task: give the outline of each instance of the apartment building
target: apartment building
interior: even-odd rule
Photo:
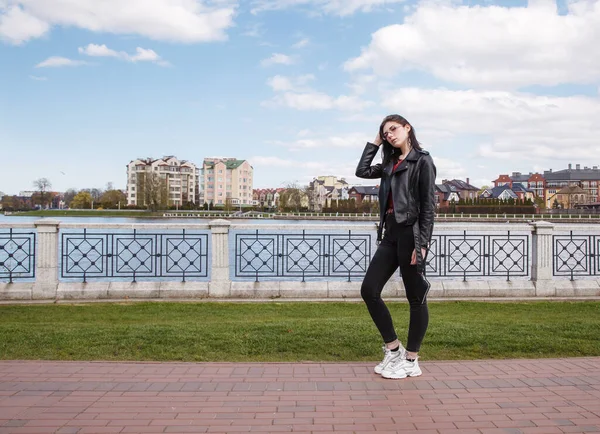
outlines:
[[[224,206],[229,198],[231,205],[238,206],[251,206],[253,202],[253,168],[247,160],[241,160],[234,158],[204,158],[203,165],[201,170],[200,189],[201,191],[200,196],[203,203],[216,206]]]
[[[563,170],[555,171],[550,170],[544,172],[544,177],[546,181],[544,197],[548,208],[552,207],[554,201],[558,198],[557,194],[561,194],[561,198],[576,195],[577,200],[577,204],[595,203],[600,201],[600,170],[597,166],[589,167],[585,166],[582,168],[580,164],[576,164],[574,170],[572,164],[568,164],[568,168]],[[563,200],[562,207],[571,207],[575,202],[575,200]],[[578,187],[583,191],[567,190],[562,190],[566,187]]]
[[[157,159],[149,158],[132,160],[127,166],[127,187],[126,192],[128,205],[164,207],[169,206],[181,206],[187,203],[197,203],[198,197],[198,170],[195,164],[185,160],[180,160],[173,156],[167,156]]]

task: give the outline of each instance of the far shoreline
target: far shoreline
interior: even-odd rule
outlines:
[[[234,220],[308,221],[341,221],[364,222],[378,222],[380,217],[376,214],[362,213],[293,213],[271,213],[256,211],[241,212],[237,211],[170,210],[158,211],[136,210],[36,210],[34,211],[0,213],[0,217],[4,216],[13,218],[30,217],[50,218],[54,217],[101,218],[128,218],[153,220],[174,219],[183,221],[195,219],[202,220],[213,220],[217,219]],[[579,215],[557,214],[466,214],[445,214],[436,216],[436,222],[486,222],[490,223],[501,222],[524,222],[543,221],[570,223],[600,223],[600,214]]]

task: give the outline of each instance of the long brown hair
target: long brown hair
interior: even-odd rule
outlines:
[[[422,148],[416,137],[415,129],[405,118],[397,114],[391,114],[384,118],[379,128],[379,133],[383,143],[383,163],[384,165],[391,159],[397,160],[399,155],[396,149],[388,142],[384,138],[383,131],[384,127],[387,122],[395,122],[400,124],[403,126],[410,126],[410,130],[408,134],[408,139],[411,147],[418,150],[422,150]]]

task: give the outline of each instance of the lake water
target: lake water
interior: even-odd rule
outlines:
[[[73,223],[162,223],[208,223],[216,218],[208,218],[204,219],[198,218],[144,218],[122,217],[80,217],[58,216],[47,217],[31,216],[6,216],[0,213],[0,223],[25,223],[37,221],[42,219]],[[313,224],[322,224],[365,225],[374,224],[376,221],[357,221],[335,220],[294,220],[272,219],[230,219],[230,222],[244,224],[296,224],[300,225]]]

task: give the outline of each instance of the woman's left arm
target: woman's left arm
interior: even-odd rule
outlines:
[[[420,244],[422,248],[428,248],[431,238],[433,230],[435,210],[435,190],[436,168],[430,155],[429,154],[421,156],[423,160],[420,170],[419,178],[420,210],[419,222],[420,236]]]

